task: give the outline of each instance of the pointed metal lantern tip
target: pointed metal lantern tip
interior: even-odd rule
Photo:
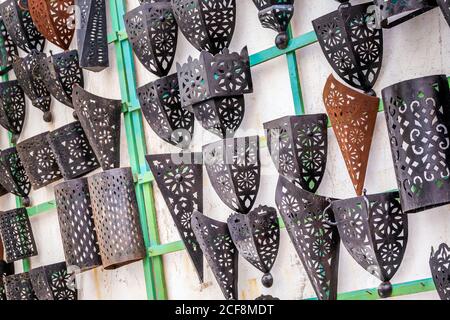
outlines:
[[[210,267],[211,268],[224,296],[228,300],[238,300],[238,251],[233,242],[227,224],[207,217],[197,211],[192,214],[191,222],[193,231]]]
[[[436,251],[432,248],[431,254],[429,262],[432,275],[435,286],[441,299],[450,301],[450,248],[446,243],[442,243]]]
[[[162,154],[145,156],[164,199],[169,209],[176,226],[195,267],[201,283],[203,283],[203,254],[192,230],[191,223],[191,217],[194,211],[202,212],[203,208],[203,184],[202,153],[182,153],[178,154]]]
[[[174,61],[178,37],[178,26],[171,7],[170,0],[165,1],[163,0],[155,3],[144,3],[135,9],[127,13],[124,18],[126,30],[133,49],[140,62],[151,72],[160,77],[167,75]]]
[[[328,119],[326,114],[317,114],[313,115],[291,116],[274,120],[264,124],[269,151],[272,159],[280,175],[284,176],[302,188],[311,192],[315,193],[320,185],[326,168],[328,145]]]
[[[12,81],[0,82],[0,125],[2,126],[12,134],[11,141],[12,143],[16,143],[22,131],[25,119],[26,109],[25,95],[23,90],[16,79]]]
[[[339,251],[340,237],[337,229],[333,222],[335,219],[332,211],[328,209],[331,203],[327,198],[311,193],[296,186],[284,177],[280,176],[278,181],[275,200],[279,211],[286,226],[287,231],[318,298],[321,300],[336,300],[338,283]]]

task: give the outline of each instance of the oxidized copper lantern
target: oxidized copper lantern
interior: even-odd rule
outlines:
[[[431,254],[429,262],[431,271],[435,286],[441,299],[450,301],[450,247],[443,242],[436,251],[432,248]]]
[[[0,185],[4,187],[7,191],[17,196],[22,198],[22,203],[25,207],[29,207],[32,204],[28,196],[31,190],[31,183],[19,156],[16,147],[13,147],[8,149],[2,150],[0,153]]]
[[[379,16],[379,24],[384,28],[391,28],[409,20],[426,12],[436,7],[436,0],[405,0],[401,1],[381,0],[374,0],[375,5],[377,6]]]
[[[253,92],[253,87],[247,48],[245,47],[240,54],[236,53],[231,53],[225,48],[222,53],[214,55],[204,51],[200,54],[200,58],[195,60],[189,57],[188,62],[183,65],[177,64],[178,81],[180,89],[181,105],[188,110],[194,113],[197,119],[205,129],[222,138],[228,137],[232,137],[240,125],[243,119],[245,111],[245,105],[244,94]]]
[[[5,74],[11,70],[12,66],[13,58],[19,55],[17,47],[10,36],[0,15],[0,76]]]
[[[26,109],[25,96],[24,92],[17,80],[11,80],[13,81],[0,82],[0,125],[2,126],[12,134],[11,141],[12,143],[16,143],[22,131],[25,118]]]
[[[57,264],[48,265],[33,269],[29,273],[30,278],[33,288],[38,300],[55,300],[60,301],[73,300],[77,300],[77,291],[74,279],[67,269],[66,262],[56,263]]]

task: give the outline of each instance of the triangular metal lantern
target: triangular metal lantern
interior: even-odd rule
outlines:
[[[400,195],[402,207],[405,213],[414,213],[440,206],[450,203],[450,168],[449,164],[450,156],[450,110],[450,93],[448,81],[446,75],[433,75],[404,81],[385,88],[382,92],[388,131],[391,144],[392,157]]]
[[[22,273],[8,276],[4,277],[4,281],[7,300],[14,301],[23,301],[38,300],[33,288],[30,278],[29,272]]]
[[[128,38],[139,61],[151,72],[160,77],[167,75],[174,61],[178,37],[178,26],[171,7],[170,0],[161,0],[153,3],[143,3],[135,9],[127,13],[124,18]]]
[[[334,219],[333,211],[329,210],[330,202],[327,198],[311,193],[296,186],[284,177],[280,176],[278,182],[275,200],[291,240],[313,287],[318,299],[323,300],[336,300],[337,296],[340,240],[338,230],[333,223]]]
[[[218,283],[224,296],[228,300],[238,300],[238,260],[239,258],[238,251],[233,242],[227,224],[210,218],[197,211],[192,214],[191,223],[195,236]]]
[[[0,254],[1,257],[0,262],[0,301],[4,301],[7,299],[6,294],[5,286],[4,283],[4,279],[6,276],[13,275],[14,273],[14,265],[13,263],[7,264],[3,259],[3,254]],[[0,253],[3,249],[3,246],[0,241]]]
[[[374,0],[374,4],[375,4],[378,11],[379,19],[378,23],[381,27],[389,29],[420,15],[436,7],[436,0],[410,0],[394,1],[378,0]]]
[[[172,0],[172,6],[179,28],[188,41],[199,51],[205,50],[213,54],[216,54],[228,47],[234,34],[236,18],[236,0]]]
[[[214,55],[204,51],[200,54],[200,58],[195,60],[189,57],[188,62],[183,65],[177,64],[177,69],[181,101],[181,105],[188,110],[194,113],[196,118],[202,125],[205,129],[222,138],[232,137],[240,125],[243,119],[245,111],[245,105],[244,94],[253,92],[252,79],[247,48],[246,47],[239,53],[231,53],[225,48],[222,53]]]
[[[291,116],[285,117],[268,122],[264,124],[267,139],[267,143],[271,157],[280,175],[284,176],[302,188],[313,193],[317,191],[324,175],[327,161],[328,141],[328,119],[326,114],[312,114],[314,115]]]
[[[259,136],[249,137],[223,140],[207,145],[203,147],[203,156],[206,169],[212,185],[217,194],[226,205],[233,210],[246,215],[252,208],[258,193],[260,181],[260,172],[261,168],[259,150]]]
[[[145,156],[164,199],[169,209],[176,226],[195,267],[201,283],[203,283],[203,254],[192,230],[191,223],[191,217],[194,211],[203,211],[203,162],[201,153],[183,153],[181,154],[162,154]]]
[[[278,254],[280,235],[280,231],[276,209],[268,206],[260,206],[246,214],[234,213],[230,215],[227,221],[228,226],[231,237],[239,252],[245,259],[264,274],[262,278],[262,284],[268,288],[272,286],[273,282],[273,277],[270,272],[274,264]]]
[[[324,55],[336,73],[347,83],[353,87],[360,89],[372,95],[375,95],[372,89],[377,79],[381,69],[383,54],[383,36],[382,29],[375,28],[371,23],[374,13],[369,10],[371,2],[353,6],[348,2],[340,5],[338,10],[317,19],[312,22]]]
[[[41,78],[45,84],[48,90],[58,101],[71,108],[73,108],[72,99],[73,86],[77,84],[84,88],[84,79],[83,72],[79,65],[79,58],[77,49],[56,54],[52,54],[48,57],[42,55],[39,64]]]
[[[75,0],[75,4],[80,16],[80,22],[77,26],[77,41],[80,58],[80,66],[84,69],[95,72],[99,72],[110,66],[109,65],[109,58],[107,33],[106,5],[105,0]]]
[[[278,32],[275,42],[277,47],[281,50],[286,49],[289,39],[287,32],[288,27],[291,20],[294,14],[294,0],[252,0],[259,11],[258,17],[261,23],[264,28],[268,28],[274,30]]]
[[[8,32],[2,18],[0,17],[0,76],[5,74],[9,72],[12,68],[12,63],[14,57],[19,55],[17,46],[13,41]]]
[[[26,110],[25,94],[18,81],[16,80],[0,82],[0,125],[2,126],[12,134],[11,141],[12,143],[16,143],[22,131],[24,123]]]
[[[28,197],[31,190],[31,183],[19,156],[16,147],[11,147],[0,152],[0,184],[9,192],[17,196],[22,198],[22,203],[25,207],[29,207],[31,204],[29,197]]]
[[[403,213],[400,205],[398,192],[388,192],[380,194],[366,195],[350,199],[333,201],[331,205],[343,244],[355,261],[367,271],[382,281],[378,289],[380,297],[385,298],[392,295],[392,286],[390,281],[400,267],[406,249],[408,238],[408,215]]]
[[[439,5],[446,20],[450,27],[450,0],[437,0],[438,5]]]
[[[179,88],[177,74],[172,74],[145,85],[137,89],[137,92],[141,107],[142,112],[149,125],[158,136],[165,141],[173,145],[183,148],[188,148],[192,140],[194,129],[194,115],[190,112],[181,106]]]
[[[20,7],[17,0],[6,0],[0,4],[0,15],[2,18],[7,31],[10,37],[17,46],[18,47],[28,53],[34,50],[43,51],[45,44],[45,39],[41,33],[37,30],[35,25],[33,22],[29,11],[21,8]]]
[[[432,248],[429,262],[433,280],[441,300],[446,300],[450,301],[450,248],[446,243],[442,243],[436,251]]]
[[[76,114],[87,137],[103,170],[106,170],[120,167],[120,149],[121,121],[122,102],[119,100],[114,100],[100,97],[86,91],[75,83],[73,91],[73,104]]]
[[[343,85],[331,75],[330,75],[325,86],[323,94],[323,100],[332,125],[351,179],[357,195],[362,195],[371,145],[379,107],[379,99],[359,92]]]
[[[39,31],[46,39],[64,50],[68,50],[75,31],[74,0],[28,0],[28,8],[34,23],[36,27]]]
[[[51,106],[51,96],[44,82],[40,73],[39,61],[45,57],[45,54],[34,50],[24,58],[16,57],[13,63],[13,67],[19,84],[32,102],[33,106],[44,112],[43,118],[45,122],[52,122],[52,115],[50,110]]]

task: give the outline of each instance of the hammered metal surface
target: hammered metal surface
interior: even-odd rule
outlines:
[[[18,56],[19,55],[17,47],[8,32],[2,18],[0,17],[0,68],[3,69],[0,73],[1,75],[9,71],[12,67],[11,65],[13,61],[14,56]]]
[[[246,215],[251,209],[256,199],[258,193],[260,181],[260,173],[259,136],[223,140],[207,145],[203,147],[203,156],[207,172],[213,187],[219,197],[227,206],[233,210]]]
[[[37,300],[37,297],[33,289],[28,271],[24,273],[4,277],[4,281],[7,300],[18,301],[24,301]]]
[[[431,254],[429,262],[431,271],[435,286],[441,299],[450,301],[450,247],[443,242],[436,251],[432,248]]]
[[[163,1],[151,3],[144,3],[124,16],[125,25],[129,40],[138,59],[149,71],[160,77],[166,76],[171,68],[175,57],[178,37],[178,26],[171,7],[170,0]]]
[[[19,197],[24,198],[24,205],[29,204],[28,196],[31,190],[31,183],[19,156],[16,147],[12,147],[4,150],[0,152],[0,184],[9,192]]]
[[[313,287],[317,296],[321,300],[336,300],[337,298],[340,239],[338,229],[328,222],[334,221],[334,213],[327,209],[329,206],[329,201],[324,197],[311,193],[296,186],[284,177],[280,176],[278,182],[275,199],[278,209],[283,220],[291,240]]]
[[[383,96],[385,112],[389,136],[391,143],[392,156],[403,210],[407,213],[413,213],[450,203],[450,170],[449,166],[450,152],[450,137],[449,133],[450,125],[450,93],[446,75],[436,75],[426,77],[409,80],[395,84],[383,90]]]
[[[7,299],[6,294],[4,283],[4,277],[15,274],[14,273],[14,265],[13,263],[9,264],[4,261],[3,258],[3,247],[0,241],[0,293],[0,301],[4,301]]]
[[[179,90],[177,74],[173,74],[145,85],[137,89],[137,92],[141,107],[142,112],[147,122],[156,134],[162,139],[170,144],[184,148],[188,148],[192,139],[194,131],[194,115],[187,110],[181,107]]]
[[[92,147],[99,162],[104,170],[120,167],[120,146],[121,124],[121,116],[122,104],[121,100],[114,100],[100,97],[86,91],[78,85],[76,83],[73,90],[73,105],[77,116],[86,135],[89,142]]]
[[[130,263],[143,259],[146,255],[139,215],[139,211],[137,203],[132,173],[130,168],[120,168],[111,170],[88,177],[89,188],[94,219],[103,266],[106,269],[115,269]]]
[[[362,195],[371,145],[377,117],[380,100],[378,98],[363,94],[343,85],[331,75],[330,75],[325,86],[323,94],[323,100],[345,162],[352,182],[357,195]]]
[[[238,300],[238,252],[231,238],[227,224],[207,217],[196,210],[192,216],[191,222],[193,231],[211,269],[221,289],[224,296],[227,300]]]
[[[24,123],[26,111],[25,95],[17,80],[0,82],[0,125],[2,126],[12,134],[11,142],[16,142],[18,139],[22,131]]]
[[[313,193],[315,193],[319,187],[326,169],[328,146],[328,119],[326,114],[312,114],[314,115],[291,116],[281,118],[265,123],[264,126],[266,133],[267,143],[271,157],[279,174],[287,178],[298,186]]]
[[[232,39],[235,28],[236,12],[236,0],[172,0],[172,6],[176,20],[181,31],[186,38],[196,49],[200,51],[204,50],[216,54],[228,47]]]
[[[378,0],[374,0],[374,3],[378,8],[380,16],[380,23],[383,28],[391,28],[409,20],[430,10],[436,7],[436,0],[410,0],[394,1]]]

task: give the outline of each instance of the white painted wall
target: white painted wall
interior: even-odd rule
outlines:
[[[385,31],[384,65],[375,89],[378,95],[382,88],[402,80],[438,73],[450,74],[450,29],[437,9],[391,30]],[[285,58],[281,57],[253,68],[254,93],[246,96],[246,117],[236,136],[263,135],[263,123],[279,117],[293,114],[294,110]],[[241,258],[239,268],[239,298],[244,299],[253,299],[261,294],[271,294],[282,299],[301,299],[314,296],[313,290],[285,230],[282,230],[280,253],[273,269],[274,285],[269,291],[260,284],[261,273]],[[430,277],[428,259],[431,245],[436,246],[443,241],[450,242],[450,214],[448,205],[436,209],[410,216],[410,238],[403,264],[393,280],[395,283]],[[80,299],[146,299],[142,263],[138,262],[114,271],[102,271],[100,268],[80,275]],[[205,267],[205,284],[200,286],[187,253],[183,251],[163,256],[169,299],[224,299],[209,267]],[[304,99],[307,113],[326,112],[322,100],[322,92],[327,76],[333,71],[322,54],[318,43],[298,51],[298,56]],[[384,116],[379,113],[369,164],[366,186],[370,194],[396,188]],[[231,51],[239,51],[245,44],[254,53],[272,46],[275,33],[260,26],[256,9],[251,0],[237,0],[238,12],[236,31],[231,46]],[[64,260],[56,212],[51,212],[31,219],[40,255],[31,259],[32,268]],[[329,155],[326,173],[318,194],[343,198],[354,196],[354,191],[333,133],[330,128]],[[379,281],[368,274],[350,258],[345,249],[341,248],[339,280],[339,292],[343,292],[378,286]],[[85,71],[85,81],[87,90],[109,98],[120,98],[119,84],[114,49],[110,46],[110,68],[98,74]],[[312,31],[311,20],[337,8],[337,2],[329,0],[297,0],[293,28],[295,36]],[[40,111],[34,109],[28,101],[27,118],[21,140],[31,137],[45,130],[52,130],[72,121],[72,111],[54,100],[53,106],[55,121],[51,124],[43,123]],[[261,151],[262,165],[262,182],[256,204],[275,206],[274,195],[278,175],[270,159],[267,148],[263,147]],[[161,243],[179,240],[178,233],[163,199],[155,185],[155,194]],[[220,200],[213,190],[205,172],[204,179],[204,214],[225,221],[231,212]],[[177,149],[159,139],[145,122],[147,146],[150,153],[177,152]],[[218,139],[206,131],[196,122],[194,142],[190,148],[194,151],[200,151],[202,145]],[[196,58],[198,54],[180,33],[176,60],[182,63],[191,55]],[[53,198],[53,185],[30,194],[34,205]],[[136,61],[138,86],[143,85],[157,78]],[[15,207],[12,196],[4,196],[0,201],[2,211]],[[122,166],[128,166],[128,159],[125,135],[122,136]],[[433,292],[402,298],[421,299],[437,299],[437,294]],[[5,129],[0,129],[0,147],[7,148],[7,135]],[[138,6],[138,0],[128,0],[128,9]],[[46,52],[60,50],[47,42]],[[17,270],[21,269],[20,263],[16,263]],[[359,4],[365,1],[352,1]]]

